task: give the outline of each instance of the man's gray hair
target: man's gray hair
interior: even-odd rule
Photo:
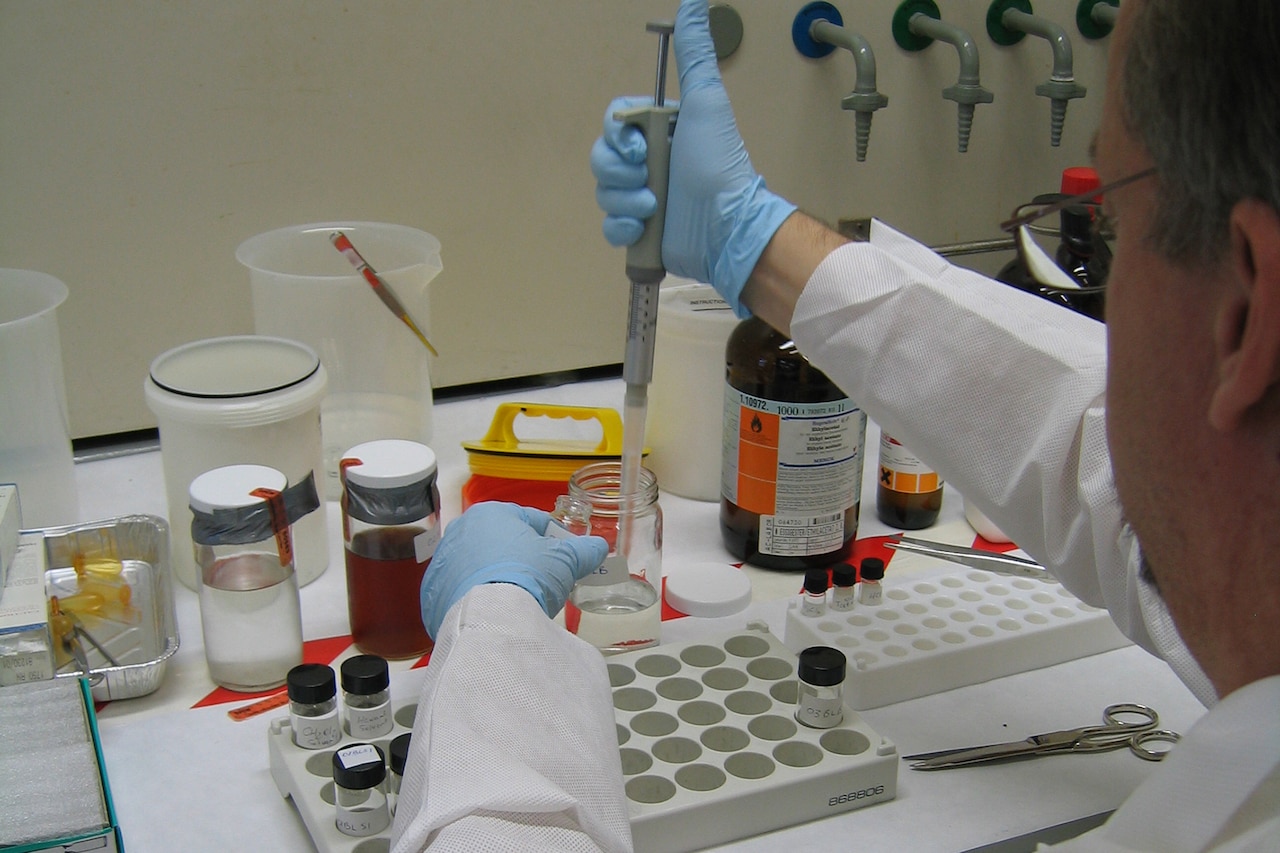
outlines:
[[[1221,258],[1226,245],[1230,212],[1236,202],[1246,198],[1262,199],[1280,212],[1280,2],[1270,0],[1145,0],[1135,16],[1123,70],[1123,103],[1127,128],[1143,143],[1158,170],[1159,194],[1150,237],[1157,251],[1174,260],[1210,265]]]

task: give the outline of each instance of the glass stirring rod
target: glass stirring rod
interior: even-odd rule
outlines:
[[[646,139],[647,186],[657,197],[657,211],[646,222],[641,238],[627,249],[626,272],[631,288],[623,376],[626,385],[624,399],[620,497],[627,501],[638,490],[644,441],[648,386],[652,381],[659,289],[666,272],[662,262],[662,244],[666,207],[671,140],[678,109],[665,105],[666,72],[668,47],[674,28],[672,21],[649,22],[645,28],[659,37],[654,105],[617,112],[614,117],[621,122],[638,128]],[[625,556],[629,550],[631,513],[623,510],[620,514],[617,551]],[[619,509],[630,510],[629,504]]]

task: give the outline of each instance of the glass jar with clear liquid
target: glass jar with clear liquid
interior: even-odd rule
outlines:
[[[302,662],[303,645],[298,584],[294,568],[291,531],[282,493],[288,485],[284,474],[268,466],[234,465],[213,469],[195,478],[189,486],[189,504],[193,514],[192,531],[205,655],[211,679],[230,690],[255,692],[283,685],[290,669]]]
[[[658,501],[658,484],[653,472],[642,467],[637,490],[629,495],[621,494],[621,466],[619,462],[599,462],[581,468],[570,477],[568,500],[559,502],[556,517],[572,533],[590,533],[606,539],[611,550],[602,568],[576,584],[564,609],[567,629],[608,654],[658,645],[660,638],[662,565],[662,513]],[[619,527],[628,522],[629,535],[619,552]]]

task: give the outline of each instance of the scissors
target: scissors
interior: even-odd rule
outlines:
[[[1049,754],[1105,752],[1127,747],[1138,757],[1148,761],[1162,761],[1168,752],[1168,748],[1150,748],[1149,743],[1175,744],[1181,738],[1178,733],[1157,728],[1159,721],[1157,713],[1149,707],[1133,703],[1120,703],[1107,706],[1103,712],[1103,725],[1083,727],[1035,735],[1018,741],[903,756],[912,769],[933,770],[982,764]]]
[[[1044,580],[1052,580],[1052,575],[1042,566],[1034,561],[1008,554],[978,550],[973,548],[944,544],[900,535],[897,540],[885,542],[885,546],[891,549],[930,556],[958,563],[973,568],[1001,574],[1027,577]]]

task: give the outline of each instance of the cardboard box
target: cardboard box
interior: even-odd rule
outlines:
[[[97,785],[100,796],[100,824],[64,837],[24,841],[10,845],[11,839],[0,837],[0,847],[7,853],[42,853],[56,851],[60,853],[123,853],[124,848],[105,768],[93,702],[87,679],[81,678],[73,682],[58,682],[68,684],[68,688],[58,701],[74,702],[83,709],[84,741],[92,746],[95,759],[93,769],[86,763],[81,766],[85,774],[93,773],[92,780],[87,775],[68,780],[68,784]],[[26,691],[37,688],[31,685],[18,685],[0,689],[0,703],[18,705],[28,698]],[[9,796],[6,808],[12,808],[24,814],[22,796]],[[65,731],[50,732],[50,737],[55,741],[68,736]]]
[[[4,588],[10,567],[16,554],[21,523],[19,498],[16,485],[11,484],[0,484],[0,591]]]
[[[22,533],[5,585],[0,593],[0,686],[50,679],[54,677],[54,660],[48,623],[48,608],[45,590],[46,556],[43,533]]]

